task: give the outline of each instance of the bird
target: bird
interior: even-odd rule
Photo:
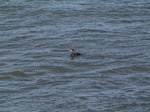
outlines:
[[[76,50],[73,49],[69,49],[70,53],[70,56],[73,57],[80,56],[81,54],[74,51]]]

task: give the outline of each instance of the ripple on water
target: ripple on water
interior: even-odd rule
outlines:
[[[149,22],[149,4],[148,0],[126,0],[126,2],[114,0],[96,0],[88,1],[88,5],[86,0],[67,1],[63,0],[15,0],[4,0],[0,7],[1,12],[0,25],[0,72],[0,108],[2,112],[15,110],[16,112],[25,111],[43,111],[66,112],[75,111],[92,112],[110,112],[114,111],[121,112],[130,111],[145,112],[149,112],[150,99],[149,84],[150,86],[149,67],[149,47],[150,33],[148,29],[150,29]],[[71,60],[68,51],[69,48],[73,48],[84,55],[82,55]]]
[[[114,67],[110,69],[102,71],[100,72],[103,73],[107,73],[105,74],[110,73],[116,73],[119,74],[117,73],[121,74],[132,73],[136,72],[134,73],[139,72],[146,72],[147,71],[148,73],[149,69],[148,66],[144,65],[143,66],[141,65],[130,65],[128,66]]]
[[[20,71],[13,71],[11,72],[7,72],[1,73],[0,77],[1,75],[2,77],[5,76],[3,77],[7,76],[18,77],[27,77],[29,75],[24,72]]]

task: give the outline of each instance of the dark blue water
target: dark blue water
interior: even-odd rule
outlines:
[[[150,29],[150,1],[146,0],[126,0],[122,1],[114,0],[50,0],[5,0],[0,2],[0,112],[149,112],[150,110]],[[69,48],[73,48],[78,52],[82,53],[82,55],[73,59],[70,58],[69,53]]]

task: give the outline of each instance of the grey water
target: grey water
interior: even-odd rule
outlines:
[[[150,0],[1,0],[0,5],[0,112],[150,112]],[[82,54],[81,56],[71,59],[69,55],[69,48],[73,48]]]

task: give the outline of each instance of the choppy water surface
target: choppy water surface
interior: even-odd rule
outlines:
[[[150,110],[150,29],[150,0],[90,0],[5,0],[0,3],[0,112],[149,112]],[[70,60],[68,49],[73,48],[83,54],[81,56]]]

